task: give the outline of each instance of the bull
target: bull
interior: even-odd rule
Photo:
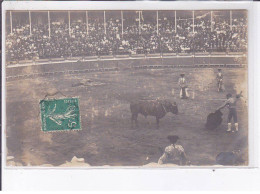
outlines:
[[[168,112],[170,112],[174,114],[178,114],[178,108],[176,102],[173,103],[173,104],[167,100],[143,100],[139,101],[130,103],[130,109],[132,114],[131,121],[131,125],[133,129],[133,124],[135,121],[135,127],[138,127],[138,123],[137,120],[138,114],[141,114],[145,116],[145,118],[148,116],[152,116],[156,117],[157,125],[157,130],[159,127],[159,119],[163,118]]]

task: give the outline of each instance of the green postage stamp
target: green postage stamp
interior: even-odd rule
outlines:
[[[77,130],[81,130],[80,112],[79,109],[79,99],[77,98],[66,98],[62,99],[54,99],[42,100],[40,101],[41,119],[42,127],[42,131],[48,132],[55,131],[60,131]]]

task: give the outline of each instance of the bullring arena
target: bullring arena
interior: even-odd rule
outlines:
[[[77,60],[73,62],[54,63],[6,68],[7,86],[6,106],[7,110],[7,141],[8,155],[15,156],[15,162],[19,165],[40,165],[49,164],[57,166],[71,160],[75,156],[83,159],[89,164],[95,166],[109,165],[114,166],[142,166],[157,161],[168,142],[166,136],[172,134],[180,135],[180,140],[192,165],[206,166],[215,164],[215,157],[220,152],[226,151],[241,150],[244,161],[247,161],[247,100],[240,100],[238,107],[238,112],[241,130],[237,133],[229,133],[225,131],[227,127],[227,110],[223,111],[224,115],[222,124],[215,131],[210,131],[204,128],[207,115],[223,103],[225,98],[225,93],[218,93],[215,78],[217,68],[222,67],[225,77],[224,83],[227,91],[233,93],[237,93],[241,90],[246,91],[247,85],[241,85],[241,79],[247,80],[246,66],[237,63],[239,57],[215,57],[221,60],[222,64],[213,64],[214,58],[211,58],[211,64],[191,64],[195,60],[191,57],[183,58],[155,58],[106,60],[101,58],[95,62]],[[68,97],[79,97],[82,131],[47,133],[42,133],[39,112],[39,99],[43,99],[47,93],[49,95],[58,90]],[[168,113],[161,121],[160,129],[156,129],[154,117],[147,117],[139,116],[139,129],[131,129],[131,114],[129,106],[130,101],[134,99],[167,99],[177,102],[180,114],[174,115]],[[179,96],[178,77],[183,71],[186,75],[191,95],[189,100],[181,100]],[[210,60],[206,56],[198,60]]]
[[[21,18],[28,17],[28,13],[7,13],[7,20],[11,20],[7,27],[7,47],[5,75],[6,79],[6,136],[7,166],[66,166],[70,166],[70,162],[73,158],[81,162],[79,166],[147,166],[157,163],[165,148],[169,143],[167,135],[179,135],[179,143],[183,146],[191,166],[211,166],[216,165],[216,156],[222,152],[239,152],[239,162],[235,165],[248,166],[248,132],[247,59],[246,16],[234,11],[223,11],[223,15],[218,11],[186,11],[172,12],[168,15],[157,11],[157,19],[156,14],[137,11],[132,13],[139,20],[133,20],[133,25],[128,28],[123,18],[127,13],[119,12],[118,19],[113,19],[115,13],[111,14],[111,20],[105,11],[100,14],[104,24],[96,25],[97,21],[89,19],[88,13],[82,13],[85,18],[74,23],[69,11],[69,25],[49,21],[54,18],[55,14],[41,12],[47,22],[45,27],[43,18],[36,22],[36,17],[31,17],[34,13],[29,12],[30,25],[22,26],[27,19],[18,22],[14,18],[16,14],[20,14]],[[65,97],[78,97],[82,129],[77,131],[42,132],[41,128],[40,109],[39,101],[45,98],[62,98]],[[130,102],[140,100],[154,100],[165,99],[178,104],[179,115],[168,114],[160,120],[160,128],[156,129],[156,121],[154,117],[138,116],[139,128],[131,128],[131,119]],[[208,114],[213,112],[226,101],[226,93],[238,94],[241,90],[244,96],[237,102],[237,108],[239,127],[239,132],[227,132],[227,109],[223,109],[223,122],[214,130],[205,129],[205,125]],[[186,77],[190,98],[181,100],[179,96],[180,90],[177,80],[183,72]],[[223,70],[225,92],[218,92],[217,86],[216,75],[219,68]],[[106,37],[103,39],[92,39],[98,31],[98,37]],[[168,22],[170,17],[174,17],[175,23]],[[148,20],[149,14],[153,15],[154,21]],[[83,28],[85,32],[77,38],[78,34]],[[19,24],[14,31],[15,20]],[[204,39],[205,34],[211,35]],[[94,14],[93,18],[100,17]],[[55,19],[61,19],[60,15]],[[101,26],[104,32],[100,31]]]

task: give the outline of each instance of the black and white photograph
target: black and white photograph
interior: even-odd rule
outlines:
[[[219,10],[173,10],[165,10],[5,10],[5,28],[6,120],[5,136],[6,146],[6,167],[144,167],[154,168],[163,167],[248,166],[249,162],[248,135],[248,11],[241,9]]]

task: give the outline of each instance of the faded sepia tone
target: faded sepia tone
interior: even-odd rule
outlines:
[[[6,11],[5,33],[6,37],[6,134],[7,166],[59,166],[63,167],[118,166],[140,166],[151,167],[174,166],[211,166],[215,165],[240,166],[248,166],[248,138],[247,53],[247,10],[203,10],[187,11],[183,10],[155,11],[66,11]],[[80,130],[61,130],[57,132],[42,132],[40,101],[44,99],[62,99],[65,98],[78,98],[81,126]],[[48,121],[54,125],[62,123],[61,116]],[[71,110],[66,113],[67,118],[74,118]]]

